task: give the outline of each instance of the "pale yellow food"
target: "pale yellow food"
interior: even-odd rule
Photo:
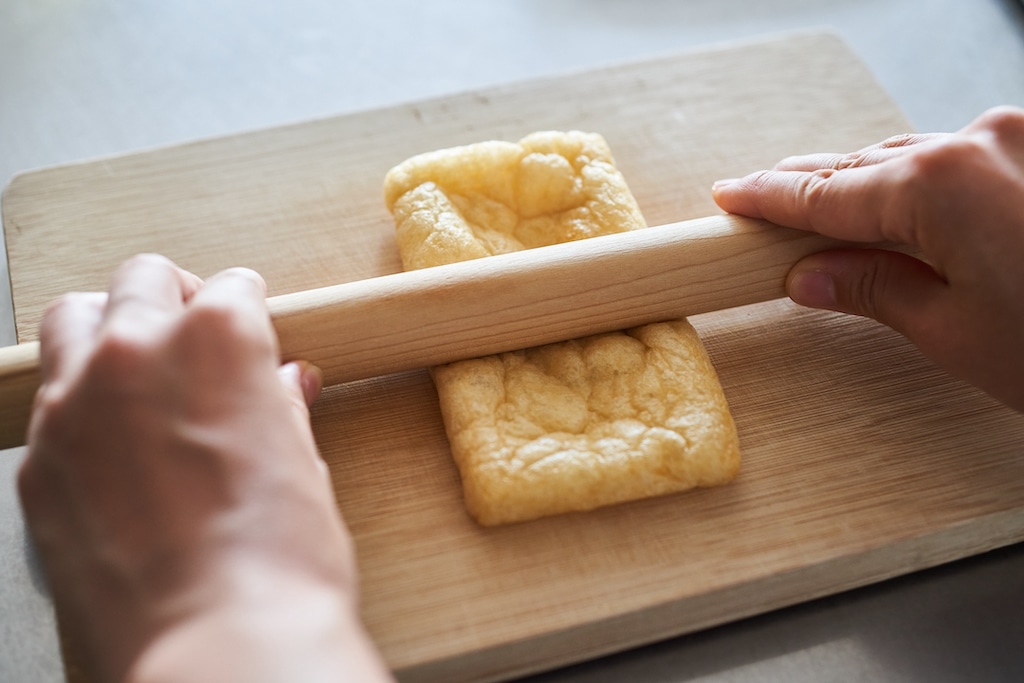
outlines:
[[[433,370],[445,426],[462,481],[468,512],[483,525],[502,524],[723,483],[733,480],[739,468],[738,438],[720,383],[699,337],[687,321],[680,320],[441,366]],[[385,199],[396,220],[396,237],[406,270],[646,227],[642,216],[602,136],[577,132],[545,132],[532,134],[518,143],[487,142],[419,155],[390,170],[385,180]]]

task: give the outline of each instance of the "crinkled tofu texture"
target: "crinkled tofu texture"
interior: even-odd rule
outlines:
[[[385,179],[385,200],[396,221],[396,237],[406,270],[438,265],[645,227],[643,216],[621,173],[615,167],[610,150],[601,135],[576,132],[543,132],[533,134],[516,143],[491,141],[418,155],[390,170]]]
[[[462,476],[467,509],[482,524],[493,525],[599,506],[729,482],[739,470],[739,452],[735,429],[717,377],[700,340],[688,322],[680,320],[436,367],[434,374],[451,446]]]
[[[687,321],[679,320],[433,368],[445,427],[462,480],[468,512],[483,525],[502,524],[728,482],[737,474],[740,459],[736,431],[716,373],[697,334]],[[601,135],[576,132],[542,132],[528,136],[518,143],[488,142],[419,155],[394,168],[385,179],[385,198],[396,219],[398,247],[407,270],[646,227],[640,212]]]

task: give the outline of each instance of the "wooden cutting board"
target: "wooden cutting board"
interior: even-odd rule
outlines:
[[[365,623],[403,681],[498,680],[692,631],[974,554],[1024,539],[1024,419],[933,367],[900,337],[871,321],[802,309],[782,300],[693,318],[717,366],[739,428],[745,462],[734,485],[502,528],[480,529],[465,515],[430,379],[422,370],[329,388],[315,410],[315,431],[359,553]],[[820,150],[848,151],[910,128],[902,115],[854,55],[833,35],[810,33],[706,50],[630,65],[499,87],[378,110],[24,174],[14,179],[4,195],[3,213],[19,339],[33,339],[44,303],[65,290],[104,288],[109,270],[139,250],[161,251],[202,276],[239,263],[262,271],[273,295],[400,270],[380,186],[386,169],[417,152],[492,138],[515,139],[540,128],[579,128],[604,134],[651,225],[718,213],[710,197],[710,182],[770,165],[785,155]]]

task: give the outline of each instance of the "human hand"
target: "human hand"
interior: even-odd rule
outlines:
[[[98,680],[164,681],[383,680],[388,675],[358,621],[356,575],[351,540],[338,515],[328,475],[313,440],[307,407],[320,391],[319,371],[303,363],[279,367],[277,343],[265,302],[265,284],[255,272],[232,268],[203,281],[161,257],[149,255],[131,258],[113,276],[109,294],[69,294],[48,310],[40,329],[43,380],[29,426],[28,455],[18,478],[22,504],[66,631]]]
[[[774,169],[716,183],[713,191],[717,203],[727,211],[851,241],[870,242],[888,241],[918,248],[924,260],[896,252],[876,249],[838,249],[812,255],[795,264],[787,279],[787,292],[796,303],[871,317],[904,334],[936,363],[1018,410],[1024,410],[1024,228],[1024,110],[1006,107],[988,111],[958,133],[898,136],[850,154],[816,154],[783,159]]]

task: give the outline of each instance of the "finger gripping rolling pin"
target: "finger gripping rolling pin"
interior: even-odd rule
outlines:
[[[282,361],[305,359],[321,367],[328,385],[523,348],[784,297],[784,280],[791,266],[801,257],[842,243],[815,234],[776,226],[764,221],[733,216],[714,216],[645,229],[368,279],[269,298],[268,305],[280,342]],[[34,394],[40,383],[38,342],[30,342],[0,349],[0,448],[23,445]]]

